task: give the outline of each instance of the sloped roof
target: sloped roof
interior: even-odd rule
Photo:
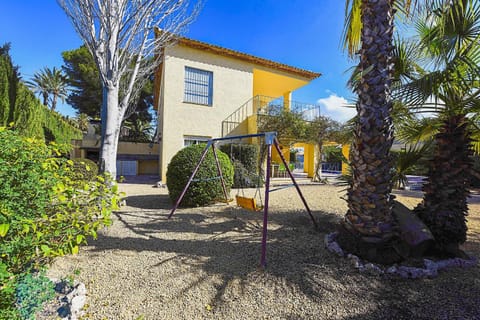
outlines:
[[[311,71],[291,66],[255,56],[230,49],[187,38],[181,37],[177,39],[177,44],[224,56],[249,62],[257,65],[274,69],[305,78],[308,80],[312,80],[321,76],[321,73]]]

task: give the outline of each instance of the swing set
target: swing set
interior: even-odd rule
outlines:
[[[264,132],[266,133],[251,134],[219,138],[209,139],[195,168],[170,213],[168,219],[172,217],[181,202],[192,182],[195,182],[195,177],[209,150],[211,147],[217,167],[218,176],[210,179],[220,179],[226,203],[231,201],[228,195],[225,183],[216,151],[216,143],[222,141],[230,141],[247,138],[264,138],[267,149],[267,162],[265,182],[265,186],[264,203],[263,207],[256,202],[255,197],[259,191],[258,188],[254,197],[252,198],[237,194],[236,199],[237,205],[246,209],[254,211],[259,211],[263,210],[263,223],[261,247],[261,256],[260,265],[266,268],[267,223],[268,225],[269,193],[279,189],[270,189],[271,166],[272,154],[272,146],[274,146],[280,157],[292,182],[296,189],[315,228],[317,228],[317,224],[305,199],[281,151],[276,132]]]

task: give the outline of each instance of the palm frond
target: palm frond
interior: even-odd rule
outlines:
[[[396,138],[400,141],[407,143],[416,143],[421,141],[424,142],[432,139],[432,138],[439,130],[441,123],[438,118],[424,118],[420,119],[412,120],[396,124]]]
[[[362,28],[361,15],[361,0],[346,0],[345,13],[345,19],[344,28],[342,34],[342,39],[343,47],[348,53],[350,57],[354,57],[356,53],[360,47],[361,41],[361,32]]]

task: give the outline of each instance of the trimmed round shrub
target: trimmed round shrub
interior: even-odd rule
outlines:
[[[180,205],[191,207],[207,205],[224,198],[221,181],[219,178],[214,156],[210,148],[196,175],[185,195]],[[192,145],[181,150],[173,157],[167,168],[167,185],[170,198],[173,202],[177,200],[187,183],[189,178],[197,165],[205,148],[205,144]],[[228,156],[220,150],[216,151],[221,168],[228,195],[232,185],[234,172],[233,167]]]
[[[72,179],[77,179],[87,181],[93,181],[98,174],[98,167],[96,163],[89,159],[79,158],[75,158],[70,160],[74,163],[73,164],[69,176]]]

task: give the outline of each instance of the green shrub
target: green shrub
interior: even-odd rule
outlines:
[[[16,302],[22,319],[35,319],[35,313],[40,310],[44,302],[52,300],[55,296],[54,283],[49,280],[43,272],[40,273],[29,273],[21,277],[18,282],[16,290]]]
[[[258,169],[258,146],[251,144],[226,144],[220,146],[220,150],[229,156],[234,166],[234,177],[233,188],[252,187],[256,187],[263,184],[257,173]]]
[[[221,182],[218,178],[218,173],[213,153],[210,149],[194,179],[181,203],[182,206],[201,206],[213,203],[217,200],[224,198]],[[188,146],[179,151],[172,159],[168,166],[167,173],[167,185],[169,192],[170,200],[176,201],[184,188],[200,159],[202,153],[205,148],[204,144]],[[233,182],[233,167],[227,155],[219,150],[217,150],[217,154],[228,193]]]
[[[92,181],[98,174],[98,168],[97,164],[93,161],[89,159],[75,158],[70,160],[73,162],[72,171],[68,174],[71,179],[79,179],[83,180]]]
[[[43,141],[20,136],[17,132],[0,127],[0,218],[0,279],[8,279],[7,285],[0,285],[0,295],[3,309],[9,302],[12,306],[14,301],[8,301],[15,286],[15,279],[32,269],[38,269],[54,257],[77,252],[80,244],[84,244],[88,236],[96,237],[98,229],[111,223],[110,215],[112,210],[117,207],[118,197],[117,187],[109,177],[97,176],[91,181],[70,178],[68,173],[72,173],[74,162],[58,157],[61,153],[57,144],[46,146]]]
[[[9,43],[0,47],[0,126],[5,126],[13,122],[17,129],[22,135],[59,143],[69,143],[73,139],[80,139],[82,136],[82,132],[74,127],[70,121],[56,112],[43,105],[35,95],[24,83],[20,81],[20,75],[17,68],[14,65],[9,52],[10,48]]]
[[[233,160],[234,172],[234,179],[232,187],[235,188],[254,188],[258,186],[262,186],[263,182],[255,171],[248,171],[243,164],[237,160]]]

